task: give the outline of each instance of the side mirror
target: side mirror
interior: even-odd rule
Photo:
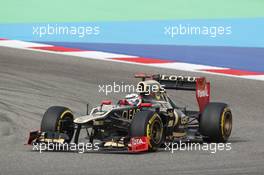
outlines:
[[[101,102],[101,106],[104,105],[111,105],[112,103],[112,101],[110,100],[104,100]]]
[[[102,111],[102,106],[105,105],[111,105],[112,103],[112,101],[110,100],[104,100],[100,102],[102,103],[101,104],[100,111]]]

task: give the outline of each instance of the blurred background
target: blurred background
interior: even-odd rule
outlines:
[[[42,2],[31,0],[22,0],[20,1],[12,0],[0,2],[2,7],[0,14],[0,37],[4,38],[47,43],[89,50],[96,50],[127,54],[153,58],[166,59],[190,63],[227,67],[235,69],[257,71],[264,72],[264,62],[262,58],[264,57],[264,38],[263,34],[264,28],[264,1],[260,0],[235,0],[231,1],[225,0],[205,0],[201,1],[193,0],[137,0],[131,1],[117,0],[113,1],[95,0],[56,1],[48,0]],[[55,32],[60,27],[67,27],[67,30],[73,29],[71,34]]]

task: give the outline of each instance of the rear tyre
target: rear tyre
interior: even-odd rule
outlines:
[[[156,151],[160,146],[163,142],[163,124],[161,119],[157,112],[151,111],[139,111],[141,112],[137,112],[131,124],[130,132],[130,136],[133,137],[139,137],[144,136],[148,137],[149,141],[149,151]]]
[[[232,128],[232,114],[230,109],[227,104],[223,103],[209,103],[206,107],[200,119],[200,133],[204,136],[205,136],[203,140],[206,142],[227,142],[231,134]]]
[[[71,140],[74,134],[74,129],[73,120],[74,118],[72,113],[71,110],[65,107],[61,106],[53,106],[49,108],[48,109],[44,114],[41,123],[41,131],[44,132],[57,132],[66,134],[68,137],[69,138],[64,141],[68,143],[71,141]]]

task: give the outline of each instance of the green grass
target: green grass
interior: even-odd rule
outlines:
[[[115,21],[138,20],[153,20],[176,19],[204,19],[227,18],[245,18],[264,17],[264,0],[66,0],[46,0],[42,1],[34,0],[2,0],[1,4],[0,19],[0,23],[15,23],[20,22],[24,23],[33,22],[78,22],[101,21]]]

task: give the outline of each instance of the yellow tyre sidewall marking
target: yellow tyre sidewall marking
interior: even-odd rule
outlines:
[[[67,114],[68,113],[72,115],[73,116],[72,112],[69,110],[64,111],[60,116],[60,119],[58,122],[57,129],[57,131],[60,131],[61,127],[60,129],[61,125],[61,121],[60,120],[63,119],[66,113]]]
[[[151,133],[150,129],[151,125],[156,118],[160,118],[158,114],[156,112],[151,118],[149,121],[147,125],[147,130],[146,128],[147,133],[146,134],[149,141],[149,146],[152,147],[152,145],[150,143],[151,137]],[[163,132],[163,128],[161,128],[161,134]]]
[[[177,112],[174,110],[175,120],[175,122],[173,126],[174,127],[178,124],[179,120],[179,116]]]
[[[226,137],[224,133],[225,120],[225,116],[226,112],[230,112],[230,109],[226,107],[227,108],[224,108],[221,118],[221,133],[223,138],[225,139]]]

